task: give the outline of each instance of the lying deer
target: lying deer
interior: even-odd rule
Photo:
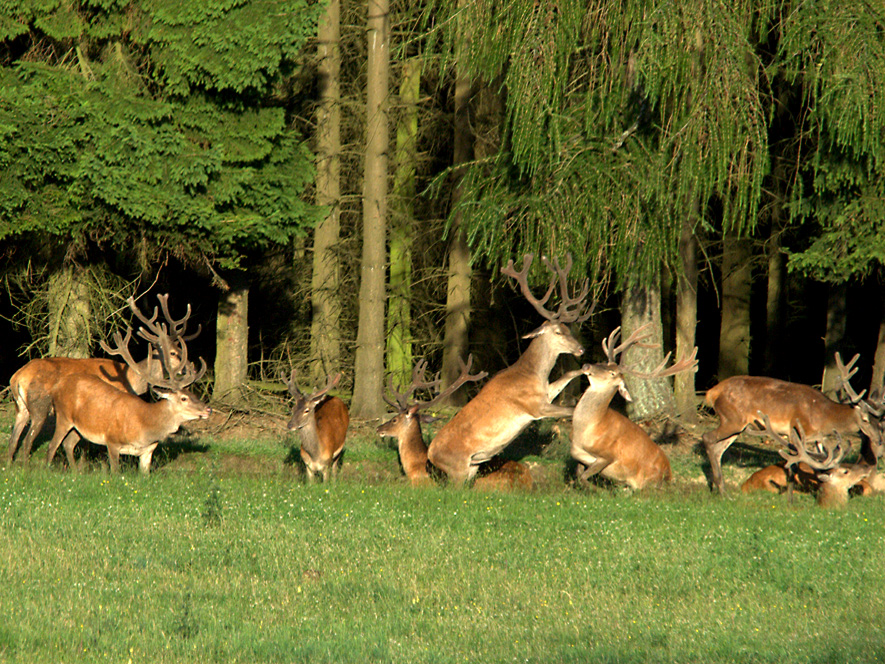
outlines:
[[[570,257],[565,269],[543,258],[546,267],[554,273],[545,296],[538,300],[533,296],[527,282],[527,277],[533,256],[526,254],[521,272],[516,272],[511,261],[501,272],[517,280],[525,297],[547,321],[524,338],[533,340],[517,361],[491,378],[474,398],[465,405],[438,433],[431,443],[428,452],[429,461],[444,473],[451,482],[464,484],[474,478],[480,465],[495,457],[531,422],[542,418],[571,416],[573,409],[555,405],[551,402],[580,371],[574,371],[554,382],[549,382],[549,375],[559,355],[567,353],[580,357],[584,349],[567,328],[567,324],[586,321],[591,312],[581,315],[589,289],[589,281],[585,280],[581,292],[572,298],[568,293],[567,276],[572,264]],[[556,313],[544,308],[559,279],[562,302]]]
[[[182,335],[170,334],[167,325],[142,316],[131,297],[128,302],[130,307],[148,328],[139,329],[140,336],[152,339],[159,352],[159,363],[167,377],[157,377],[158,373],[153,370],[153,356],[149,354],[148,367],[144,372],[132,358],[129,349],[132,331],[129,327],[124,340],[118,331],[114,336],[116,347],[112,348],[101,342],[105,352],[121,357],[132,372],[149,385],[161,401],[147,402],[137,396],[118,389],[92,374],[75,373],[64,376],[49,391],[56,414],[56,428],[48,450],[47,463],[51,462],[59,445],[64,444],[69,467],[75,468],[73,452],[81,437],[93,443],[107,446],[111,471],[120,472],[119,455],[130,455],[139,457],[139,471],[149,473],[153,453],[159,443],[177,430],[186,421],[208,418],[211,411],[199,398],[185,388],[200,379],[207,369],[203,360],[199,372],[188,360],[186,344]]]
[[[765,491],[780,494],[785,492],[792,486],[806,492],[816,492],[820,484],[816,474],[807,464],[801,462],[796,464],[791,477],[784,465],[773,464],[765,467],[753,473],[741,486],[741,492],[750,493],[756,491]]]
[[[786,462],[785,467],[789,473],[793,465],[804,464],[814,472],[819,486],[817,494],[817,505],[826,508],[841,508],[847,505],[850,489],[865,479],[875,470],[875,466],[863,461],[853,464],[840,464],[845,454],[839,433],[834,434],[841,441],[833,447],[823,441],[816,441],[814,453],[808,449],[806,437],[801,425],[789,431],[786,437],[773,428],[768,415],[760,413],[761,422],[765,432],[783,447],[778,451]]]
[[[307,481],[312,483],[316,475],[320,475],[324,483],[336,475],[340,467],[349,421],[349,410],[342,400],[327,393],[338,384],[342,374],[327,377],[327,384],[325,388],[311,394],[303,394],[295,382],[296,371],[293,369],[287,383],[290,394],[295,398],[288,427],[289,431],[297,431],[300,438],[300,455],[305,465]]]
[[[162,378],[162,366],[159,360],[159,351],[152,346],[149,357],[137,364],[137,372],[123,362],[107,358],[89,358],[81,359],[58,357],[39,358],[32,360],[15,372],[10,380],[10,390],[15,406],[15,415],[7,455],[8,461],[12,461],[18,449],[21,436],[25,428],[30,424],[19,453],[19,459],[25,461],[30,455],[33,443],[52,411],[51,389],[63,378],[75,373],[90,374],[123,391],[137,395],[145,394],[150,386],[142,376],[147,373],[153,378]],[[186,322],[190,315],[190,305],[185,316],[178,320],[172,318],[168,309],[168,294],[158,296],[173,339],[191,340],[200,333],[200,329],[188,336],[184,336]],[[155,308],[152,320],[156,320],[157,312]]]
[[[581,371],[590,381],[574,410],[570,453],[579,464],[578,477],[583,481],[597,474],[615,482],[625,483],[633,489],[642,489],[650,484],[660,485],[671,480],[671,469],[667,456],[642,428],[609,406],[616,391],[627,401],[632,400],[623,377],[627,373],[642,378],[659,378],[690,370],[697,370],[696,347],[690,357],[680,360],[668,369],[664,368],[669,360],[669,353],[661,365],[649,373],[641,373],[619,363],[618,358],[625,351],[645,338],[641,333],[644,327],[637,330],[622,344],[616,346],[621,328],[616,328],[602,344],[608,363],[585,365]]]
[[[736,376],[723,380],[706,393],[706,403],[713,408],[720,421],[718,428],[704,434],[702,438],[711,467],[712,481],[722,495],[726,493],[721,468],[721,457],[739,434],[749,427],[755,426],[760,411],[769,417],[773,430],[784,436],[800,425],[809,438],[815,438],[835,432],[842,434],[854,434],[860,432],[865,421],[881,420],[883,415],[881,407],[855,393],[848,382],[855,372],[856,355],[846,366],[837,353],[836,360],[843,378],[843,384],[852,400],[849,405],[833,401],[812,387],[767,377],[753,376]]]
[[[428,401],[417,401],[412,398],[416,392],[424,390],[438,390],[442,382],[439,376],[429,382],[425,377],[426,361],[422,360],[413,368],[411,382],[403,392],[396,391],[390,383],[383,399],[398,412],[392,419],[377,427],[378,435],[396,438],[401,465],[405,475],[413,487],[434,484],[428,459],[428,449],[424,441],[421,423],[433,421],[431,417],[421,412],[444,400],[467,382],[479,381],[487,376],[486,371],[470,376],[469,371],[472,360],[470,356],[467,363],[462,365],[461,373],[453,383]],[[529,489],[534,485],[531,474],[526,465],[509,459],[487,474],[478,473],[474,484],[475,488],[508,489],[518,487]]]

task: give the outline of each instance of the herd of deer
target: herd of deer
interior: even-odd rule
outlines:
[[[459,378],[442,390],[441,378],[427,379],[425,360],[414,365],[410,384],[400,391],[389,382],[383,398],[397,414],[376,429],[379,435],[396,438],[402,469],[413,486],[442,481],[480,486],[532,486],[531,472],[523,463],[493,461],[531,422],[545,418],[572,418],[570,454],[578,465],[577,478],[584,482],[596,475],[637,490],[671,481],[671,468],[666,454],[641,427],[610,406],[616,392],[630,401],[625,376],[654,380],[697,368],[696,351],[668,366],[670,354],[650,373],[623,364],[620,359],[630,347],[647,347],[642,327],[621,343],[619,327],[601,344],[607,361],[568,371],[552,383],[549,376],[560,355],[582,356],[584,349],[567,325],[584,322],[593,311],[585,307],[590,285],[586,279],[576,295],[569,293],[568,274],[572,265],[541,259],[552,275],[545,295],[537,299],[528,286],[528,274],[534,256],[526,255],[520,272],[510,262],[501,272],[517,281],[525,298],[546,321],[523,338],[532,340],[517,361],[488,380],[478,393],[441,428],[427,446],[420,424],[431,420],[421,412],[446,399],[466,383],[485,379],[487,372],[470,375],[472,357],[462,364]],[[155,447],[187,421],[208,418],[211,409],[187,388],[206,372],[203,360],[199,369],[188,359],[187,342],[200,333],[184,334],[191,311],[177,321],[170,315],[167,295],[158,297],[165,320],[145,316],[130,297],[128,305],[141,324],[136,334],[148,343],[147,359],[135,363],[129,349],[133,329],[114,334],[114,348],[102,343],[103,350],[124,360],[47,358],[31,360],[11,377],[10,389],[16,410],[7,457],[13,460],[26,427],[30,424],[18,456],[26,459],[41,428],[54,410],[56,427],[48,448],[47,464],[63,444],[69,466],[74,467],[74,450],[81,437],[107,448],[111,468],[118,471],[120,454],[138,457],[140,471],[148,473]],[[701,437],[711,466],[712,484],[724,495],[721,455],[744,430],[755,430],[779,443],[784,463],[759,470],[742,487],[744,491],[759,489],[780,492],[795,488],[816,490],[821,506],[844,506],[851,490],[870,492],[885,491],[885,482],[876,470],[884,450],[882,401],[854,391],[850,383],[858,356],[845,365],[837,354],[837,362],[850,404],[837,403],[811,387],[766,377],[736,376],[722,381],[707,392],[706,401],[719,418],[719,426]],[[286,382],[294,401],[288,429],[298,433],[307,480],[329,480],[339,469],[350,419],[344,401],[328,393],[340,382],[341,374],[328,377],[325,388],[307,395],[296,386],[294,369]],[[568,384],[583,375],[588,383],[574,408],[553,403]],[[842,463],[847,451],[842,435],[861,435],[861,459],[854,464]],[[556,311],[545,308],[558,284],[561,301]],[[140,397],[150,389],[160,399],[150,402]]]

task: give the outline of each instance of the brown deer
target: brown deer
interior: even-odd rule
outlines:
[[[137,364],[137,372],[125,363],[107,358],[89,358],[81,359],[58,357],[39,358],[32,360],[14,373],[10,381],[10,391],[15,405],[15,417],[7,453],[7,460],[12,461],[18,449],[21,436],[26,426],[30,425],[19,452],[19,460],[26,461],[30,455],[33,443],[52,411],[51,390],[62,378],[75,373],[90,374],[123,391],[138,395],[145,394],[149,387],[148,382],[141,375],[154,371],[153,377],[162,378],[162,366],[159,360],[159,351],[152,347],[150,353],[152,357],[143,360]],[[184,318],[176,320],[171,317],[168,307],[168,294],[158,296],[164,314],[169,325],[173,339],[181,338],[188,342],[200,334],[200,326],[192,335],[184,336],[186,322],[190,315],[190,304]],[[151,322],[156,320],[157,312],[155,308]],[[173,354],[178,352],[173,348]]]
[[[847,505],[850,490],[873,472],[876,467],[864,461],[853,464],[844,464],[840,463],[845,454],[840,433],[834,435],[840,442],[833,446],[823,441],[816,441],[814,452],[808,450],[806,437],[801,424],[791,429],[786,437],[773,428],[768,415],[759,412],[761,423],[766,433],[782,446],[779,452],[786,462],[785,467],[789,473],[793,465],[803,463],[814,471],[816,479],[819,483],[817,495],[817,505],[829,509],[839,509]]]
[[[621,330],[617,327],[601,345],[608,359],[607,363],[585,365],[582,370],[590,382],[574,409],[570,453],[579,464],[578,477],[583,481],[598,474],[614,482],[624,483],[636,490],[670,481],[671,469],[667,456],[642,428],[620,413],[609,407],[612,399],[617,391],[628,401],[632,400],[624,380],[625,373],[642,378],[659,378],[690,370],[697,370],[696,347],[690,357],[678,361],[669,368],[665,367],[671,355],[666,356],[661,364],[650,373],[641,373],[618,362],[619,356],[631,346],[639,344],[648,335],[642,335],[643,327],[635,331],[624,343],[617,345]]]
[[[788,490],[791,485],[802,491],[809,492],[816,492],[820,483],[814,470],[805,463],[801,462],[796,464],[792,472],[792,478],[784,465],[774,464],[765,467],[753,473],[741,486],[741,492],[748,493],[759,491],[765,491],[780,494]]]
[[[516,362],[493,376],[473,399],[466,404],[437,434],[429,446],[428,455],[430,462],[445,474],[450,482],[461,484],[468,482],[476,476],[479,466],[497,455],[532,421],[550,417],[570,417],[573,409],[552,404],[553,400],[580,371],[570,372],[553,383],[549,382],[549,375],[559,355],[565,353],[580,356],[584,349],[567,328],[567,324],[585,321],[593,310],[581,315],[589,289],[589,280],[584,280],[583,287],[577,296],[569,296],[567,276],[572,264],[570,257],[564,270],[556,260],[552,265],[546,258],[541,258],[548,270],[555,273],[544,297],[538,299],[533,296],[527,282],[527,276],[533,257],[530,253],[524,257],[523,270],[516,272],[511,260],[501,273],[516,279],[525,297],[547,321],[524,338],[533,340]],[[558,277],[562,299],[559,309],[555,313],[544,308],[556,285]]]
[[[487,376],[486,371],[470,376],[469,371],[472,360],[472,355],[466,364],[462,364],[461,374],[450,386],[428,401],[415,401],[411,399],[417,390],[438,390],[442,382],[438,375],[432,382],[425,379],[426,361],[422,360],[413,368],[412,381],[404,392],[397,392],[389,383],[387,392],[394,398],[384,395],[385,401],[397,410],[397,414],[390,420],[377,427],[378,435],[396,438],[401,465],[406,476],[413,487],[435,484],[428,459],[428,448],[424,441],[421,425],[435,419],[420,412],[442,401],[468,381],[477,381]],[[506,490],[516,488],[531,489],[534,483],[529,468],[524,464],[510,459],[499,463],[492,461],[480,468],[474,482],[474,487],[479,489]]]
[[[295,381],[296,371],[293,369],[287,383],[290,394],[295,397],[291,418],[288,424],[289,431],[297,431],[300,437],[300,455],[305,465],[307,481],[312,483],[319,474],[324,483],[335,477],[340,467],[349,421],[349,412],[342,399],[326,394],[338,384],[342,374],[327,377],[327,384],[325,388],[309,395],[302,393]]]
[[[70,374],[61,378],[49,391],[56,414],[56,428],[48,450],[47,463],[51,462],[59,445],[64,444],[69,467],[75,468],[73,452],[81,437],[107,447],[111,471],[120,472],[119,455],[138,456],[140,473],[149,473],[153,453],[159,443],[173,433],[186,421],[209,418],[211,410],[196,396],[185,388],[200,379],[207,369],[203,360],[199,371],[189,362],[185,340],[180,335],[170,334],[166,324],[146,319],[138,312],[139,317],[150,330],[139,330],[140,335],[153,338],[159,353],[159,362],[167,377],[159,378],[153,368],[153,356],[149,355],[148,368],[143,372],[129,354],[132,329],[128,328],[124,340],[118,332],[114,334],[115,348],[100,344],[108,354],[119,355],[137,376],[148,383],[161,401],[149,402],[113,386],[91,374]],[[137,312],[134,302],[130,297],[128,306]]]
[[[837,353],[836,360],[843,377],[843,383],[853,396],[850,404],[838,403],[828,398],[820,391],[809,386],[761,376],[735,376],[722,381],[706,392],[706,403],[713,408],[720,421],[717,428],[704,434],[702,440],[711,466],[712,482],[722,495],[726,494],[721,468],[721,457],[739,434],[749,427],[757,426],[758,413],[762,412],[770,418],[772,429],[782,435],[788,434],[791,429],[801,426],[806,435],[813,439],[834,433],[851,434],[859,432],[863,421],[882,418],[882,409],[869,400],[851,390],[848,382],[857,369],[853,368],[859,356],[855,356],[846,366]]]

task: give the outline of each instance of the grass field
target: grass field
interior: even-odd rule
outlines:
[[[331,485],[303,485],[289,445],[271,431],[232,439],[207,430],[167,448],[150,477],[140,477],[131,465],[114,477],[94,460],[80,473],[43,465],[43,444],[28,465],[0,468],[0,662],[698,662],[885,662],[885,498],[854,498],[843,512],[821,511],[809,496],[741,495],[733,484],[729,500],[711,496],[703,481],[703,459],[688,442],[667,446],[677,480],[670,489],[643,494],[571,488],[562,481],[563,451],[555,442],[530,460],[539,483],[533,492],[499,493],[434,488],[412,489],[399,480],[395,452],[363,427],[351,438],[341,480]],[[756,458],[738,451],[727,458],[726,475],[733,482]]]

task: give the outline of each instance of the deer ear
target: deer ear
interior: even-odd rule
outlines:
[[[165,399],[170,399],[174,392],[174,390],[153,386],[152,385],[152,390],[155,395],[160,398]]]
[[[550,328],[549,321],[543,324],[539,327],[533,331],[527,334],[522,337],[524,339],[533,339],[539,336],[544,333]]]
[[[622,397],[628,402],[632,402],[632,398],[630,394],[624,381],[622,380],[618,386],[618,390]]]

